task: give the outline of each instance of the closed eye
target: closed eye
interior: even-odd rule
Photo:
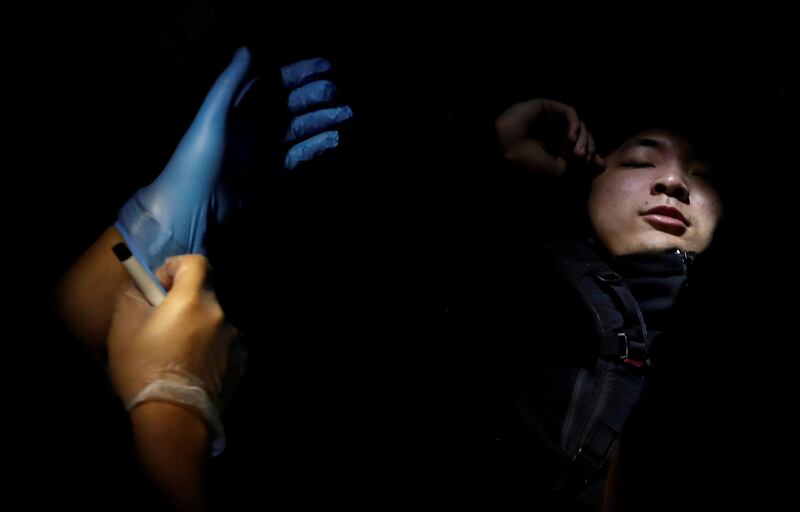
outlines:
[[[655,167],[654,163],[646,162],[631,161],[629,162],[625,162],[621,163],[621,167],[634,168],[651,167]]]

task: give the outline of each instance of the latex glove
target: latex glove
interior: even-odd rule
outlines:
[[[337,147],[339,143],[339,133],[336,128],[354,116],[350,106],[331,106],[327,108],[320,108],[331,103],[336,99],[336,86],[328,80],[313,80],[319,75],[330,71],[331,65],[326,59],[316,58],[298,62],[282,68],[281,72],[284,86],[289,89],[288,108],[293,115],[285,140],[292,145],[287,152],[284,162],[284,169],[292,170],[303,162],[312,160],[322,154]]]
[[[116,226],[134,254],[148,271],[154,282],[158,283],[152,272],[170,256],[191,253],[206,254],[205,239],[210,223],[221,225],[232,212],[245,206],[247,151],[239,151],[236,160],[228,154],[233,147],[230,138],[236,127],[230,127],[229,114],[239,106],[243,98],[250,91],[255,80],[245,81],[252,63],[248,48],[240,48],[229,65],[217,79],[164,170],[151,184],[141,189],[120,209]],[[331,82],[316,79],[331,68],[328,60],[316,58],[300,62],[281,68],[284,87],[289,90],[288,107],[294,115],[285,141],[293,143],[286,154],[285,167],[290,169],[331,149],[338,145],[338,131],[331,128],[352,117],[350,107],[321,108],[334,100],[335,88]]]
[[[119,298],[112,319],[108,342],[108,368],[113,387],[129,411],[142,402],[154,400],[180,403],[191,408],[204,420],[215,434],[214,453],[219,453],[224,446],[224,433],[219,415],[244,369],[244,363],[234,345],[239,333],[228,323],[215,294],[206,284],[208,260],[202,255],[185,255],[169,258],[156,274],[168,293],[163,303],[154,309],[132,283]]]

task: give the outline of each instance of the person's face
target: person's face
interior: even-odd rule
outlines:
[[[612,254],[617,255],[646,252],[658,252],[674,248],[698,252],[707,249],[722,211],[721,199],[709,180],[710,167],[708,163],[698,159],[690,142],[675,133],[661,129],[651,129],[635,135],[606,158],[606,170],[593,179],[588,205],[590,220],[599,239]]]

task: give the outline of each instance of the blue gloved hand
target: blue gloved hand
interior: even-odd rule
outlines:
[[[286,137],[286,143],[295,143],[287,152],[284,162],[284,169],[289,170],[294,169],[303,162],[311,160],[325,152],[338,146],[339,140],[338,125],[352,118],[353,113],[349,106],[340,106],[313,110],[315,107],[331,103],[335,98],[336,88],[334,84],[326,80],[309,81],[315,77],[330,70],[331,66],[326,59],[317,58],[298,62],[282,68],[281,71],[284,87],[291,89],[288,100],[288,107],[293,116]]]
[[[137,191],[120,210],[115,226],[122,234],[131,250],[150,273],[154,282],[160,286],[153,273],[168,257],[190,253],[206,254],[205,236],[210,223],[221,225],[232,212],[245,206],[244,195],[246,191],[243,165],[234,165],[247,159],[240,151],[236,159],[225,157],[232,148],[229,114],[236,109],[257,79],[246,81],[252,61],[248,48],[239,48],[229,65],[216,81],[162,173],[149,185]],[[315,79],[332,68],[327,60],[318,58],[295,63],[281,69],[284,87],[289,90],[289,111],[294,115],[285,140],[292,144],[286,155],[284,167],[289,170],[337,146],[339,138],[336,126],[353,116],[348,106],[321,108],[333,101],[336,89],[330,81]]]

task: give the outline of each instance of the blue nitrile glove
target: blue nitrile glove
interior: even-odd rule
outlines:
[[[237,108],[255,80],[246,81],[251,61],[249,50],[241,47],[213,86],[164,170],[151,184],[137,191],[119,211],[116,225],[134,254],[150,273],[154,282],[161,285],[152,273],[169,257],[189,253],[205,254],[205,237],[209,223],[221,224],[233,211],[244,207],[243,165],[234,165],[235,160],[225,158],[230,142],[229,113]],[[332,101],[335,88],[331,82],[313,79],[330,70],[330,63],[323,59],[311,59],[286,66],[281,70],[285,88],[289,89],[289,111],[295,114],[285,141],[296,143],[288,151],[285,168],[290,169],[338,145],[338,132],[330,129],[353,116],[349,106],[314,110]]]
[[[330,103],[335,99],[336,89],[334,84],[326,80],[311,81],[320,74],[330,71],[331,65],[326,59],[317,58],[302,61],[283,67],[281,71],[284,87],[291,90],[288,100],[288,107],[293,116],[286,137],[286,143],[295,143],[288,151],[284,161],[284,169],[289,170],[293,169],[303,162],[308,161],[337,146],[339,142],[339,133],[334,128],[351,118],[353,114],[349,106],[341,106],[313,109]]]

